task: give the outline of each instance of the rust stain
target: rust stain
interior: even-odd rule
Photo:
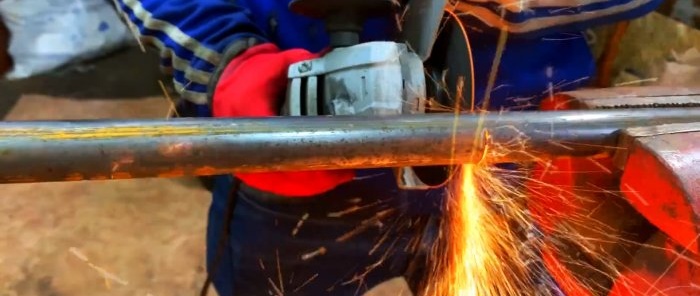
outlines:
[[[158,177],[163,178],[168,178],[184,176],[185,175],[185,171],[183,169],[179,168],[173,168],[171,171],[163,172],[157,175]]]
[[[64,179],[66,181],[78,181],[85,180],[84,176],[82,174],[78,173],[70,173],[66,175]]]
[[[18,176],[14,177],[7,177],[7,181],[3,183],[21,183],[36,182],[38,181],[36,178],[23,176]]]
[[[113,172],[111,176],[112,179],[131,179],[132,177],[132,175],[130,173],[126,172]]]
[[[204,167],[198,168],[194,170],[195,175],[201,175],[199,176],[206,175],[213,175],[218,173],[218,171],[217,169],[213,167],[206,166]]]

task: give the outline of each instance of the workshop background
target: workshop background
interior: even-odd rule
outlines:
[[[209,194],[197,179],[145,179],[135,180],[0,185],[0,296],[24,295],[194,295],[204,282],[204,236]],[[177,98],[168,78],[159,73],[157,54],[150,50],[144,51],[130,36],[122,41],[120,35],[60,48],[65,57],[61,63],[25,64],[32,54],[39,55],[41,51],[20,46],[35,44],[27,40],[30,31],[42,37],[41,27],[28,28],[27,20],[40,14],[28,8],[20,12],[21,1],[2,0],[0,6],[0,76],[7,74],[7,79],[0,81],[0,116],[6,120],[128,118],[162,118],[170,116],[173,103]],[[596,83],[603,86],[626,85],[700,85],[700,32],[695,29],[700,23],[700,1],[667,1],[659,12],[629,23],[597,29],[588,33],[593,52],[598,56],[609,56],[601,59],[602,69]],[[73,20],[93,22],[106,14],[111,1],[105,1],[100,11],[77,5],[83,15]],[[55,32],[48,32],[51,41],[62,40]],[[43,13],[55,8],[57,16],[63,13],[59,8],[45,6]],[[126,27],[116,29],[113,23],[110,29],[129,33]],[[26,54],[13,60],[12,52]],[[66,0],[75,3],[96,1]],[[31,61],[38,62],[36,55]]]

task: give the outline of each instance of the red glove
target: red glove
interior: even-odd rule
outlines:
[[[288,67],[295,62],[317,58],[319,54],[314,54],[302,49],[295,49],[283,51],[273,44],[267,43],[251,47],[230,62],[223,71],[214,90],[212,106],[214,117],[255,117],[278,116],[286,92]],[[330,190],[341,184],[354,179],[354,170],[335,170],[328,171],[273,172],[236,174],[239,179],[247,185],[260,190],[284,196],[299,197],[316,195]]]

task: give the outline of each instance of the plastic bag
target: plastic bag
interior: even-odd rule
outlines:
[[[0,0],[0,14],[9,30],[11,35],[9,52],[14,61],[14,67],[5,77],[9,79],[19,79],[43,73],[69,63],[97,57],[124,45],[133,39],[127,27],[120,19],[113,6],[105,0]]]

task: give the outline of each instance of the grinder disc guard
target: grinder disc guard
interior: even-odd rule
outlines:
[[[472,55],[466,31],[461,19],[448,12],[444,18],[430,57],[424,63],[426,73],[427,97],[433,100],[432,112],[454,112],[457,108],[461,111],[469,111],[473,108],[474,88],[474,81]]]

